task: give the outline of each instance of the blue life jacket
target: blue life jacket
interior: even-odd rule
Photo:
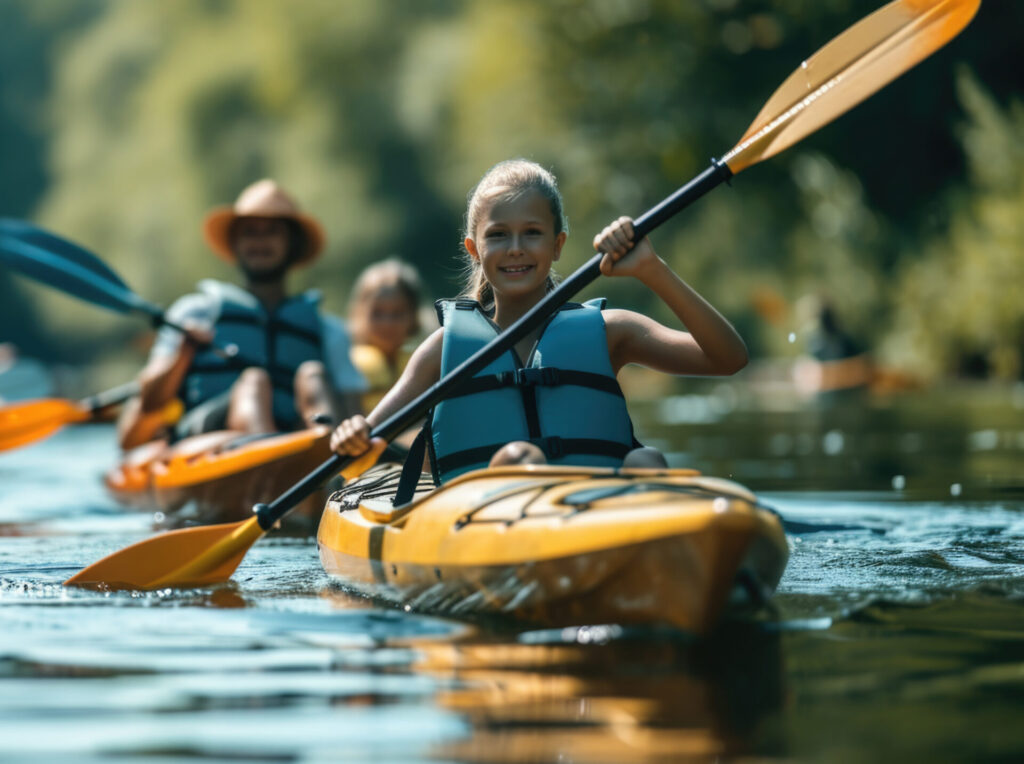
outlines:
[[[608,354],[605,324],[601,310],[605,301],[601,299],[581,304],[567,303],[549,320],[524,364],[512,348],[436,407],[428,423],[431,460],[435,481],[440,484],[468,471],[486,466],[495,452],[510,441],[529,441],[543,449],[550,463],[597,466],[620,466],[623,458],[636,444],[632,423]],[[476,301],[459,299],[438,301],[438,314],[444,328],[441,372],[442,378],[502,332]]]
[[[254,295],[234,285],[205,279],[198,286],[204,297],[212,300],[216,343],[222,347],[233,344],[238,347],[238,358],[223,358],[208,349],[198,351],[182,384],[181,394],[186,411],[228,390],[247,366],[258,366],[268,371],[273,387],[273,415],[279,427],[289,429],[299,425],[294,399],[294,376],[301,363],[310,360],[324,361],[322,321],[319,312],[320,293],[313,290],[286,299],[269,313]]]

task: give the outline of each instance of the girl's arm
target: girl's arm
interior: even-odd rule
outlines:
[[[370,448],[370,431],[396,413],[438,381],[440,376],[443,328],[438,328],[414,352],[400,378],[368,416],[355,415],[339,424],[331,437],[331,448],[339,454],[357,456],[362,454]]]
[[[663,300],[689,331],[671,329],[646,316],[627,310],[604,311],[610,356],[616,372],[628,363],[637,363],[666,373],[693,375],[730,375],[743,368],[748,360],[746,345],[731,324],[712,306],[675,274],[667,264],[658,257],[647,238],[634,247],[632,219],[623,216],[604,229],[594,240],[595,249],[607,253],[601,264],[602,273],[609,276],[633,276],[642,282]]]

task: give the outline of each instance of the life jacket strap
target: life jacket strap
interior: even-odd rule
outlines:
[[[403,466],[398,486],[393,501],[395,507],[402,506],[410,502],[413,497],[420,478],[422,466],[425,454],[426,426],[420,430],[411,444]]]
[[[511,387],[522,388],[526,387],[571,385],[595,389],[620,397],[625,397],[616,379],[602,374],[581,371],[560,369],[556,367],[541,367],[539,368],[518,368],[513,371],[504,371],[491,375],[475,377],[463,384],[449,399]]]
[[[393,506],[397,507],[407,504],[412,500],[419,485],[425,456],[429,452],[432,469],[432,476],[435,486],[440,484],[437,478],[436,469],[433,469],[435,459],[431,445],[432,441],[430,424],[432,416],[432,411],[423,426],[410,445],[402,470],[399,482],[393,502]]]
[[[195,361],[190,367],[186,379],[189,375],[198,374],[205,374],[222,373],[236,375],[246,368],[246,364],[236,359],[215,359]],[[273,387],[290,394],[294,391],[294,372],[287,367],[275,364],[267,370]]]
[[[526,441],[539,447],[551,461],[566,455],[594,455],[622,459],[632,448],[620,442],[600,439],[574,438],[563,438],[556,436],[531,438]],[[505,443],[497,443],[456,452],[439,458],[436,468],[442,474],[474,464],[486,464]],[[420,459],[422,463],[422,453]]]
[[[268,320],[255,315],[230,311],[225,309],[217,321],[217,325],[231,325],[231,324],[257,327],[276,334],[287,334],[300,339],[310,344],[318,346],[322,340],[322,333],[299,325],[295,323],[272,315]]]

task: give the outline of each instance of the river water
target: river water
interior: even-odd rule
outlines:
[[[744,759],[843,761],[1024,761],[1024,393],[1018,388],[788,402],[710,383],[631,405],[646,441],[669,452],[671,463],[738,480],[754,489],[786,518],[793,554],[769,616],[754,623],[733,623],[703,643],[664,629],[635,630],[610,625],[543,631],[457,622],[370,606],[329,588],[311,539],[270,535],[253,548],[228,586],[183,592],[101,593],[64,589],[59,582],[89,562],[152,533],[152,516],[120,510],[101,489],[98,475],[116,459],[110,426],[70,427],[43,443],[0,455],[0,761],[175,761],[192,756],[206,761],[545,762],[615,762]]]

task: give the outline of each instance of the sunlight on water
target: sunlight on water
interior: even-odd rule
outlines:
[[[846,595],[870,601],[879,597],[921,601],[988,584],[1003,587],[1007,594],[1024,594],[1024,515],[1018,507],[954,505],[938,506],[934,503],[886,502],[866,496],[860,499],[835,499],[825,508],[820,501],[796,496],[765,494],[764,498],[777,508],[789,522],[793,552],[778,598],[784,603],[789,595],[821,594],[838,605]]]
[[[457,623],[421,614],[377,608],[329,584],[311,538],[271,534],[252,549],[229,584],[202,590],[107,593],[64,589],[60,583],[82,566],[152,533],[152,514],[122,510],[104,494],[98,477],[116,458],[109,427],[70,428],[47,441],[0,457],[0,757],[164,759],[202,755],[206,760],[541,761],[670,761],[741,756],[784,759],[875,758],[898,752],[905,758],[933,758],[957,747],[957,728],[1000,729],[983,750],[1007,758],[1024,749],[1024,734],[1010,731],[1001,697],[1024,689],[1024,494],[1017,479],[1020,447],[1003,409],[940,422],[916,405],[893,409],[750,410],[734,390],[720,385],[635,406],[648,441],[664,447],[673,463],[746,482],[785,518],[792,557],[768,617],[729,625],[707,643],[661,628],[635,629],[610,624],[564,629],[541,629],[502,623]]]

